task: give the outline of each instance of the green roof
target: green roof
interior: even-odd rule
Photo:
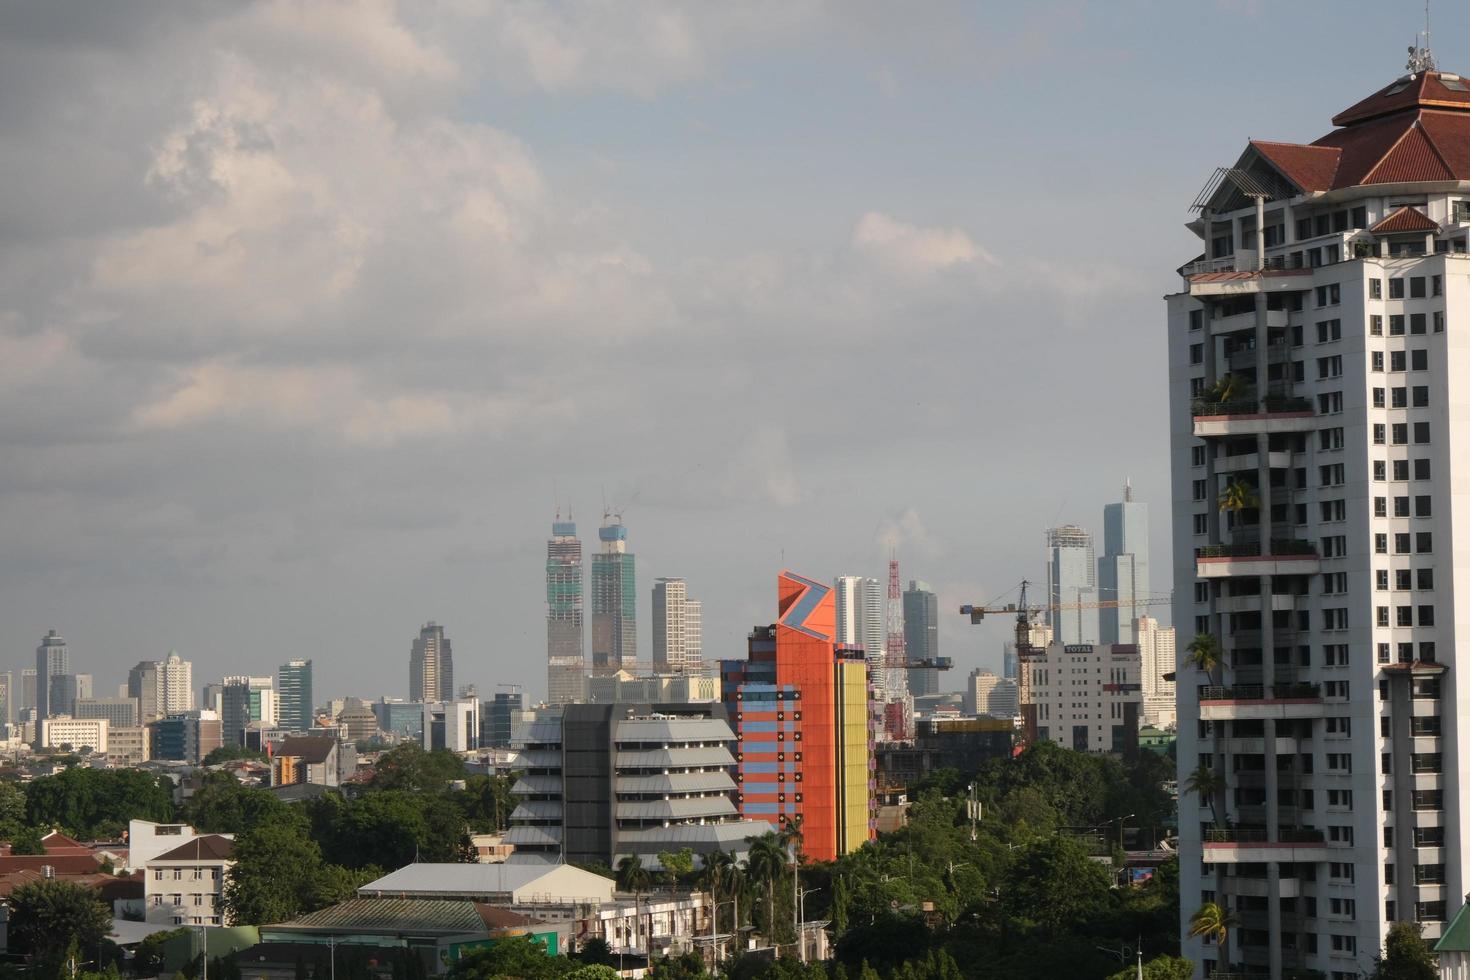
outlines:
[[[535,920],[509,911],[465,900],[403,899],[352,899],[287,922],[263,927],[266,932],[407,934],[444,936],[469,934],[490,935],[496,929],[522,927],[535,924]]]
[[[1462,905],[1438,941],[1433,948],[1435,952],[1470,952],[1470,913],[1470,905]]]

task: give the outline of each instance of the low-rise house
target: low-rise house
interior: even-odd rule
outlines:
[[[337,787],[356,770],[356,753],[353,746],[344,744],[331,735],[310,735],[306,736],[287,736],[272,748],[272,787],[302,784]]]
[[[142,866],[145,885],[146,921],[159,924],[225,926],[222,901],[226,877],[233,864],[233,838],[227,835],[208,834],[196,836],[172,849],[155,856]]]

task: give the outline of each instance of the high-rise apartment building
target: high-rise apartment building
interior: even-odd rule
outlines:
[[[1097,571],[1092,534],[1077,525],[1066,525],[1046,531],[1046,566],[1049,602],[1048,625],[1052,626],[1054,639],[1064,644],[1098,644],[1100,640],[1099,611],[1097,607]]]
[[[233,676],[224,678],[220,691],[220,705],[218,709],[222,725],[221,736],[225,745],[245,745],[245,732],[253,725],[266,728],[278,727],[278,707],[272,677]]]
[[[584,616],[584,587],[582,545],[572,520],[562,521],[558,512],[547,547],[546,576],[548,675],[548,704],[562,704],[581,700],[581,686],[585,671]]]
[[[660,578],[655,581],[652,603],[653,670],[660,673],[680,673],[699,669],[702,659],[701,610],[699,602],[688,598],[686,582],[680,578]]]
[[[1131,485],[1125,488],[1123,501],[1104,505],[1104,552],[1098,563],[1097,585],[1101,600],[1115,604],[1099,609],[1100,640],[1103,644],[1136,643],[1135,621],[1146,614],[1147,606],[1139,603],[1149,598],[1148,545],[1148,512],[1146,503],[1134,501]]]
[[[37,706],[37,675],[34,667],[27,667],[20,670],[20,688],[16,721],[22,720],[28,711],[33,715]]]
[[[422,627],[418,638],[412,643],[409,667],[410,701],[421,703],[427,701],[454,701],[452,646],[441,625],[431,621]]]
[[[722,699],[740,742],[737,766],[738,803],[744,817],[780,825],[801,817],[805,852],[813,860],[828,861],[856,849],[873,836],[873,800],[869,790],[869,767],[873,738],[865,654],[861,648],[837,645],[835,607],[832,588],[790,572],[781,572],[778,585],[778,623],[751,631],[747,660],[721,660]]]
[[[1177,668],[1175,630],[1161,626],[1155,618],[1141,617],[1132,624],[1140,659],[1140,681],[1143,697],[1143,724],[1157,727],[1172,728],[1176,722],[1176,683],[1172,678]]]
[[[142,661],[129,671],[127,686],[128,696],[139,699],[141,722],[147,723],[169,715],[189,711],[194,708],[194,694],[192,684],[192,663],[181,658],[176,651],[170,651],[169,655],[162,661]]]
[[[847,647],[863,647],[869,669],[869,675],[875,688],[886,695],[888,688],[888,679],[885,669],[886,647],[886,625],[884,601],[884,585],[878,579],[860,576],[840,576],[834,580],[834,598],[836,614],[836,642]]]
[[[1018,685],[1014,679],[998,676],[992,671],[977,669],[970,673],[963,694],[963,710],[970,715],[992,715],[1012,717],[1019,713],[1018,696]]]
[[[1048,740],[1080,752],[1103,753],[1127,753],[1136,750],[1142,711],[1139,650],[1133,645],[1063,644],[1055,641],[1034,658],[1021,664],[1021,669],[1029,671],[1029,704],[1020,706],[1024,725],[1029,740]]]
[[[1180,796],[1180,887],[1184,920],[1207,898],[1228,905],[1239,919],[1226,947],[1186,938],[1183,955],[1206,968],[1312,973],[1335,980],[1371,973],[1391,923],[1416,920],[1433,940],[1470,890],[1465,786],[1470,728],[1462,726],[1461,697],[1470,698],[1470,671],[1457,661],[1461,562],[1470,541],[1470,475],[1456,449],[1470,437],[1462,405],[1470,378],[1470,348],[1456,341],[1470,330],[1470,79],[1434,70],[1426,51],[1417,48],[1409,73],[1333,117],[1333,130],[1309,143],[1250,141],[1232,167],[1217,171],[1200,195],[1192,227],[1204,253],[1183,267],[1180,291],[1167,297],[1175,593],[1174,622],[1187,636],[1210,635],[1223,653],[1210,670],[1182,664],[1178,677],[1180,786],[1202,769],[1218,790]]]
[[[938,596],[927,583],[910,579],[909,588],[903,592],[904,634],[906,655],[909,662],[934,661],[939,657],[938,626]],[[908,671],[908,690],[915,696],[925,696],[939,693],[939,670],[932,668],[913,668]]]
[[[36,699],[37,721],[52,715],[69,713],[71,707],[64,703],[68,686],[55,683],[53,677],[70,674],[70,659],[67,644],[56,630],[52,628],[43,639],[36,650]],[[73,699],[75,692],[72,686],[71,693]]]
[[[0,672],[0,697],[3,697],[3,708],[0,708],[0,720],[7,724],[13,723],[16,717],[14,675],[9,671]]]
[[[290,732],[301,732],[310,731],[314,724],[313,679],[313,664],[311,660],[291,660],[277,669],[277,703],[278,727]]]
[[[592,592],[592,668],[597,673],[615,672],[627,661],[637,660],[635,557],[627,549],[627,531],[620,521],[614,524],[606,524],[599,528],[600,551],[593,556],[591,576]]]

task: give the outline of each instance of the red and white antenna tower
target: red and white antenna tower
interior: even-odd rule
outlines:
[[[895,677],[904,679],[907,662],[899,567],[895,551],[890,554],[887,614],[887,635],[886,656],[884,662],[884,677],[885,697],[892,697],[908,686],[896,684]]]

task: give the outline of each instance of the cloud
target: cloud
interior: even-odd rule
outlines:
[[[909,274],[926,275],[957,267],[995,266],[1000,264],[991,253],[977,245],[966,231],[956,228],[926,228],[903,222],[880,212],[870,211],[860,217],[853,232],[852,243],[856,249],[889,268]]]
[[[879,552],[885,556],[897,552],[911,555],[915,553],[924,558],[932,558],[941,552],[942,546],[941,540],[930,532],[915,509],[910,507],[899,513],[886,515],[879,524],[875,537]]]

